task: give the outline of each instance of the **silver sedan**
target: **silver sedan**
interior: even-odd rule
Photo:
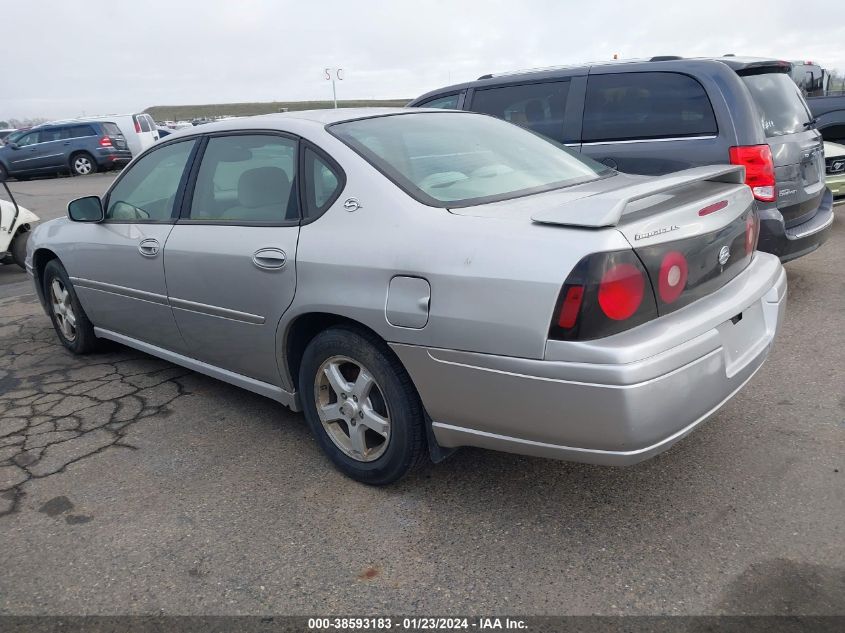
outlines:
[[[277,400],[295,411],[302,410],[320,446],[341,471],[366,484],[390,484],[428,456],[438,462],[457,447],[470,445],[525,454],[604,464],[628,464],[656,455],[687,434],[748,382],[766,359],[784,312],[787,279],[777,257],[755,251],[759,224],[742,167],[701,167],[657,178],[623,175],[511,124],[483,115],[450,111],[387,109],[301,112],[233,120],[176,133],[134,159],[103,196],[73,200],[67,217],[39,225],[28,242],[27,267],[62,344],[74,353],[91,353],[99,339],[110,339]]]

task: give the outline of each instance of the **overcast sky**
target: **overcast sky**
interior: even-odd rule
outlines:
[[[622,2],[610,0],[365,1],[303,0],[163,0],[62,2],[39,0],[2,1],[0,118],[57,117],[139,111],[153,105],[164,105],[331,98],[331,84],[323,79],[324,66],[343,66],[346,78],[338,84],[338,98],[409,98],[450,83],[471,80],[484,73],[599,60],[671,54],[690,56],[732,53],[820,61],[825,67],[845,70],[845,19],[837,2],[816,0]]]

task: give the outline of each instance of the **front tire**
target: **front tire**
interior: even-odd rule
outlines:
[[[97,339],[94,333],[93,326],[81,306],[72,284],[64,268],[58,260],[54,259],[47,263],[44,270],[44,295],[46,299],[48,313],[61,343],[69,350],[75,354],[86,354],[97,349]]]
[[[404,368],[388,347],[376,336],[364,330],[348,326],[336,326],[321,332],[307,346],[300,366],[299,383],[305,417],[319,445],[340,471],[356,481],[371,485],[386,485],[397,481],[422,462],[426,454],[423,407],[415,388]]]
[[[95,160],[91,155],[83,152],[72,155],[70,162],[71,173],[75,176],[86,176],[97,172],[97,166]]]
[[[25,264],[26,248],[29,236],[29,231],[19,230],[13,238],[9,248],[13,262],[23,269],[26,270]]]

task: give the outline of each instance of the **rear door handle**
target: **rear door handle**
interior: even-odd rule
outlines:
[[[146,238],[139,243],[138,249],[141,255],[147,257],[156,257],[160,249],[160,243],[154,238]]]
[[[283,268],[286,263],[286,256],[285,252],[277,248],[263,248],[256,251],[253,255],[252,260],[255,266],[263,269],[272,270],[277,270]]]

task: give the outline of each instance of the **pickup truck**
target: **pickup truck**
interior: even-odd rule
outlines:
[[[828,93],[824,96],[806,97],[806,101],[816,122],[816,127],[821,133],[825,141],[845,144],[845,91]]]

